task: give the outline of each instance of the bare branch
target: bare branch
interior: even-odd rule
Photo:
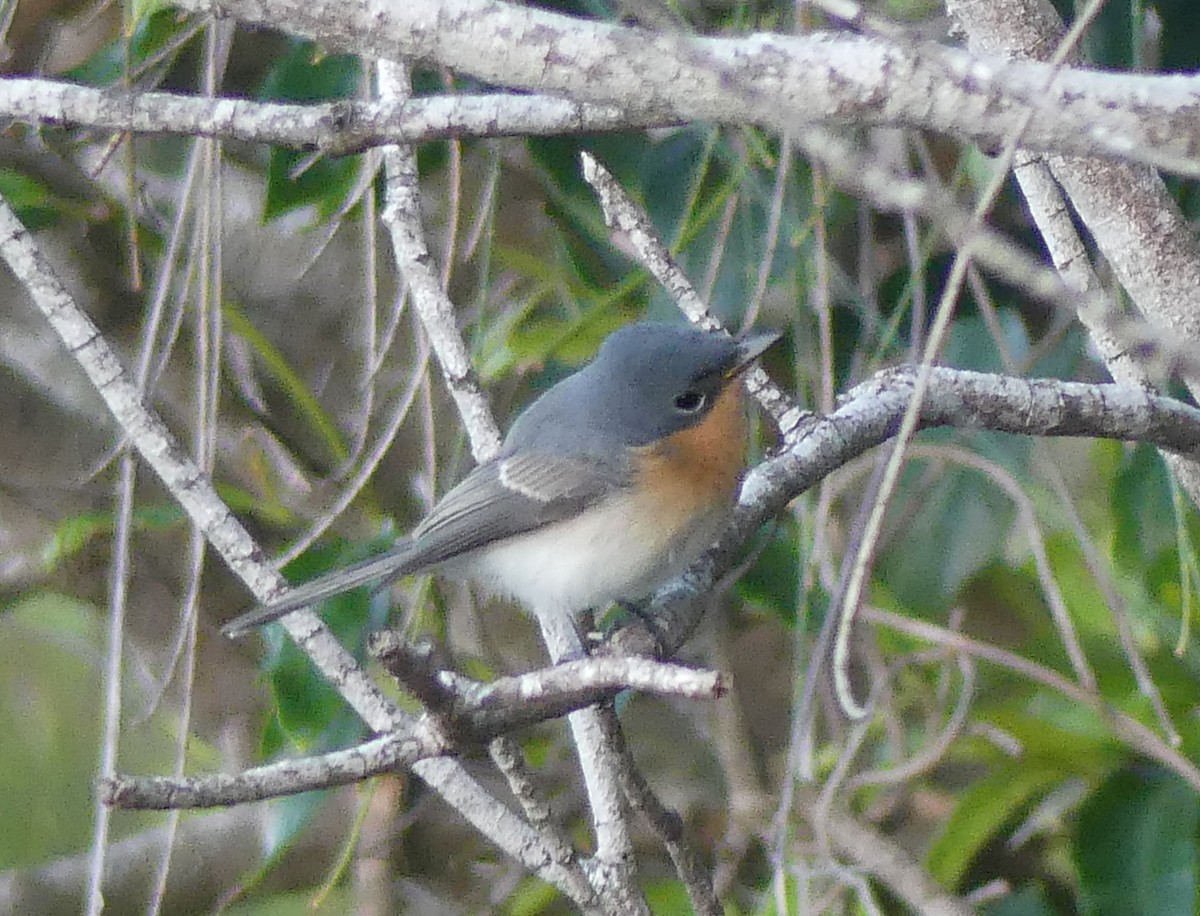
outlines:
[[[420,760],[456,752],[457,748],[447,729],[469,741],[481,743],[611,698],[623,688],[696,700],[721,697],[723,689],[719,674],[638,658],[583,659],[485,684],[440,672],[447,707],[444,718],[419,718],[406,731],[385,735],[349,749],[307,758],[287,760],[233,774],[216,774],[182,778],[162,777],[113,777],[102,782],[105,803],[129,809],[168,809],[226,806],[357,782],[384,772],[410,767]],[[389,631],[377,640],[376,650],[390,667],[406,657],[405,646]]]
[[[494,137],[563,134],[666,125],[661,118],[641,117],[629,110],[574,102],[558,97],[521,94],[470,94],[412,99],[402,103],[352,100],[306,105],[227,98],[209,98],[166,92],[131,92],[116,88],[100,89],[47,79],[15,78],[0,80],[0,117],[36,123],[92,128],[105,131],[209,137],[316,150],[337,156],[397,142],[414,143],[465,136]]]
[[[1103,151],[1112,156],[1140,156],[1153,165],[1195,174],[1200,132],[1195,116],[1200,90],[1194,79],[1068,70],[1049,81],[1050,69],[1037,62],[1004,62],[934,45],[904,45],[851,35],[819,34],[798,37],[761,33],[735,38],[699,38],[591,21],[493,0],[431,0],[417,5],[400,0],[348,4],[327,0],[179,0],[181,8],[273,26],[286,22],[288,29],[341,49],[376,57],[439,64],[499,86],[564,95],[575,100],[638,110],[667,122],[697,120],[760,125],[779,132],[826,120],[911,126],[975,137],[991,144],[1011,134],[1034,106],[1025,141],[1033,149]]]
[[[351,748],[316,757],[287,760],[233,774],[217,774],[187,777],[112,777],[101,782],[105,804],[133,810],[156,810],[229,806],[357,782],[378,774],[413,765],[416,761],[445,753],[447,747],[436,731],[424,723],[419,723],[402,735],[390,734]]]

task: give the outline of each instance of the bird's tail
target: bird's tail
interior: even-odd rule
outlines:
[[[331,572],[314,580],[290,589],[276,601],[256,608],[224,624],[221,631],[228,637],[238,637],[253,629],[278,619],[292,612],[361,586],[375,582],[384,583],[413,571],[410,551],[407,544],[402,544],[389,552]]]

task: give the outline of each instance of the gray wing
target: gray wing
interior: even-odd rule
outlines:
[[[557,456],[527,451],[499,459],[479,467],[449,492],[412,534],[412,559],[420,566],[431,566],[491,543],[540,528],[544,525],[576,515],[612,491],[629,485],[629,473],[623,468],[603,464],[587,456]]]
[[[279,601],[262,606],[223,625],[225,634],[235,636],[301,608],[371,582],[385,582],[437,564],[499,540],[525,533],[582,511],[614,489],[627,485],[629,475],[621,469],[581,456],[560,457],[526,451],[479,466],[445,496],[413,532],[390,551],[333,572],[289,590]]]

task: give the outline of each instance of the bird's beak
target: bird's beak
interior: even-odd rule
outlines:
[[[747,334],[737,339],[738,349],[735,363],[726,373],[726,378],[734,378],[744,373],[759,356],[782,338],[782,334],[775,332],[760,332]]]

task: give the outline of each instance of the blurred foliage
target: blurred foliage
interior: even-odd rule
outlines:
[[[32,865],[85,848],[90,840],[92,801],[101,727],[96,701],[103,694],[101,677],[104,640],[102,621],[92,608],[72,599],[49,593],[32,593],[0,612],[0,728],[7,737],[0,745],[0,810],[4,811],[6,828],[0,832],[0,868]],[[121,765],[129,771],[171,773],[176,739],[174,717],[163,712],[144,718],[157,702],[153,685],[129,697],[130,717],[144,719],[135,728],[130,728],[121,748]],[[197,738],[189,742],[188,767],[193,773],[214,769],[220,759],[215,750]],[[117,840],[162,820],[160,815],[121,812],[113,823]],[[129,682],[137,684],[140,680],[132,670]]]
[[[338,158],[322,157],[301,151],[273,147],[268,157],[266,198],[263,218],[269,220],[313,204],[317,221],[327,221],[340,211],[357,180],[360,168],[360,157],[352,156]],[[359,59],[351,55],[325,55],[313,43],[297,41],[270,69],[258,98],[264,101],[315,103],[351,97],[362,82],[362,68]]]
[[[1035,673],[980,660],[970,717],[938,762],[897,786],[856,786],[839,796],[845,805],[903,843],[945,889],[962,894],[1001,881],[1003,893],[982,906],[990,916],[1197,912],[1197,787],[1138,750],[1113,723],[1119,713],[1169,746],[1120,646],[1110,602],[1115,596],[1192,766],[1200,757],[1196,696],[1200,649],[1187,630],[1198,590],[1199,513],[1176,493],[1156,451],[1117,444],[1058,445],[981,432],[923,433],[891,509],[868,598],[874,606],[964,633],[1020,657]],[[819,401],[826,364],[837,392],[910,355],[927,332],[952,259],[938,235],[924,226],[911,264],[900,219],[871,212],[761,130],[696,124],[641,133],[428,144],[419,155],[432,248],[447,271],[474,359],[502,418],[589,358],[606,334],[635,317],[670,318],[675,305],[610,235],[578,167],[580,151],[593,152],[646,208],[662,236],[722,320],[736,328],[749,319],[787,332],[767,367],[808,406]],[[229,244],[229,261],[272,259],[268,231],[310,240],[316,255],[278,269],[294,283],[277,300],[250,281],[224,296],[221,315],[232,352],[224,403],[239,431],[217,474],[223,497],[273,547],[302,534],[363,452],[353,439],[364,386],[379,384],[376,421],[402,388],[412,330],[402,317],[390,375],[365,373],[357,292],[342,287],[324,300],[306,287],[326,246],[363,247],[361,221],[381,190],[360,157],[227,145],[228,168],[252,177],[259,232],[247,254]],[[103,625],[95,606],[36,589],[13,597],[0,616],[0,726],[9,738],[0,743],[0,869],[27,866],[86,849],[98,730]],[[810,494],[755,540],[726,625],[750,749],[774,805],[803,664],[788,665],[795,646],[810,646],[831,602],[824,579],[805,566],[817,543],[840,557],[871,473],[871,455],[832,482],[825,529],[815,531],[817,499]],[[463,440],[435,382],[402,427],[395,451],[335,529],[285,570],[297,582],[384,549],[414,514],[463,467]],[[182,181],[190,144],[177,138],[145,138],[132,147],[130,191],[96,181],[89,196],[29,160],[0,161],[0,191],[32,230],[75,230],[90,240],[133,222],[142,261],[163,257],[174,197],[129,214],[133,184]],[[1099,379],[1083,336],[1017,290],[987,279],[961,296],[942,359],[962,369]],[[262,656],[210,677],[208,706],[223,708],[222,680],[256,684],[270,699],[247,743],[261,761],[348,746],[364,728],[276,626],[261,634]],[[416,839],[398,840],[388,863],[415,888],[519,916],[563,911],[556,893],[534,878],[515,879],[415,787],[395,814]],[[204,30],[151,0],[128,6],[129,38],[115,33],[60,75],[83,84],[200,90]],[[221,92],[264,100],[311,102],[360,97],[369,76],[361,60],[262,29],[236,33]],[[871,725],[859,756],[864,767],[893,765],[925,748],[943,724],[961,679],[921,641],[880,628],[863,654],[909,661],[890,682],[890,721]],[[1099,67],[1191,70],[1200,65],[1200,7],[1191,0],[1109,0],[1087,39],[1088,56]],[[266,858],[229,914],[291,913],[311,906],[325,876],[314,866],[284,890],[269,886],[272,871],[321,821],[335,793],[315,793],[270,804]],[[688,834],[708,857],[730,836],[727,775],[706,771],[708,725],[695,727],[650,782],[680,793]],[[511,669],[506,642],[525,622],[502,630],[500,611],[464,609],[462,593],[420,587],[417,631],[447,638],[473,676]],[[55,517],[41,559],[58,576],[107,549],[114,517],[103,501]],[[664,3],[662,12],[705,34],[789,27],[794,10],[784,2]],[[775,913],[770,812],[731,871],[729,913]],[[177,723],[162,709],[126,729],[119,756],[124,771],[169,773]],[[353,652],[388,618],[390,595],[362,590],[329,601],[319,611]],[[1051,574],[1101,689],[1095,704],[1047,685],[1073,675],[1052,616],[1045,576]],[[943,138],[927,138],[931,158],[957,190],[979,190],[992,162]],[[170,544],[187,523],[180,510],[148,491],[134,513],[135,542]],[[49,127],[39,137],[63,159],[92,163],[109,138]],[[644,885],[657,913],[684,912],[687,897],[663,861],[653,861]],[[993,213],[994,226],[1040,251],[1011,187]],[[788,824],[784,889],[794,893],[809,838],[798,817]],[[832,720],[819,731],[815,779],[832,774],[847,734]],[[548,730],[522,738],[531,766],[553,772],[565,757]],[[603,19],[637,15],[627,4],[586,0],[539,5]],[[129,287],[113,309],[118,330],[141,321],[150,292]],[[189,769],[216,767],[213,723],[189,736]],[[941,9],[926,0],[887,0],[876,10],[918,24]],[[420,69],[413,78],[418,94],[487,88]],[[351,912],[354,892],[344,881],[326,895],[316,912]],[[119,837],[159,819],[119,815]],[[382,317],[397,284],[384,272],[379,293]],[[875,884],[881,913],[908,912]],[[1036,563],[1028,522],[1035,521],[1045,564]],[[1192,210],[1193,186],[1176,181],[1173,191]],[[182,321],[172,333],[190,344],[194,330]],[[120,246],[105,262],[136,263]],[[129,698],[131,721],[151,697]],[[985,468],[955,459],[963,451],[986,461]],[[1022,501],[997,481],[1016,481]],[[1058,498],[1069,491],[1076,520]],[[158,650],[148,637],[133,654]],[[237,608],[208,609],[221,620]],[[1055,0],[1069,18],[1076,4]]]

